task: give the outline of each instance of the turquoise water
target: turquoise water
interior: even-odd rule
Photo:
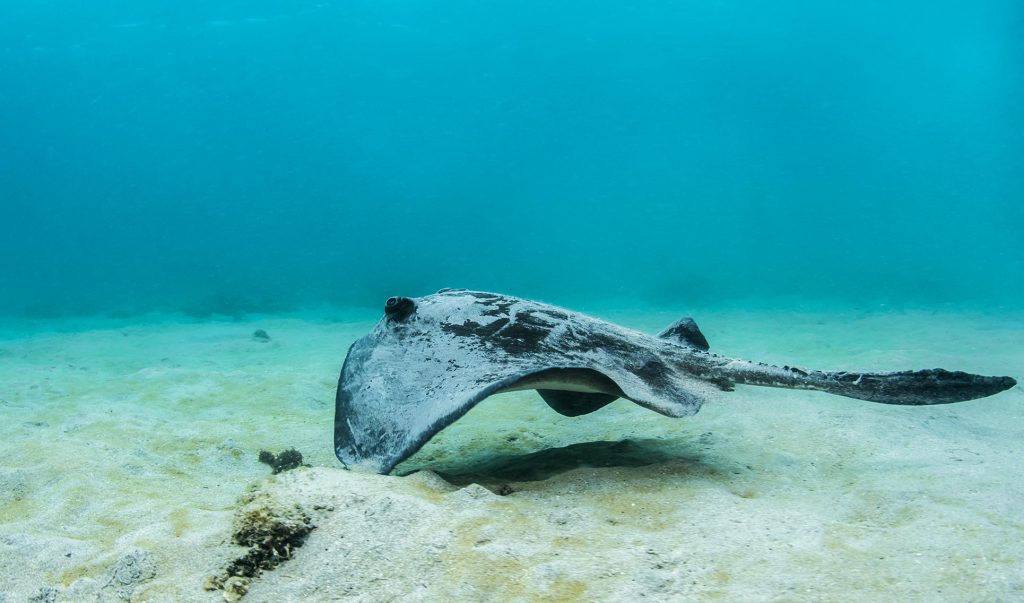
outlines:
[[[236,601],[240,591],[205,590],[242,553],[233,528],[254,503],[308,512],[318,526],[286,565],[255,578],[244,601],[849,601],[1024,600],[1024,484],[1019,478],[1024,389],[961,404],[915,407],[877,404],[811,392],[738,386],[687,419],[666,418],[623,399],[578,419],[555,414],[532,390],[493,395],[431,440],[392,477],[343,471],[333,448],[335,391],[345,351],[379,319],[386,296],[423,296],[443,287],[486,289],[558,304],[653,334],[684,315],[694,316],[717,354],[821,370],[886,371],[935,367],[1022,378],[1024,347],[1024,6],[1017,0],[852,3],[683,1],[609,2],[338,0],[163,2],[36,2],[0,2],[0,601]],[[257,455],[295,447],[311,467],[272,477]]]
[[[389,294],[421,295],[446,286],[488,289],[565,304],[715,305],[869,304],[1020,309],[1024,281],[1024,9],[1014,0],[979,2],[696,2],[376,1],[64,2],[5,2],[0,14],[0,314],[39,317],[183,311],[199,316],[292,310],[326,304],[374,308]]]

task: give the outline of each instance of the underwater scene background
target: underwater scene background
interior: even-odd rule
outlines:
[[[346,349],[375,326],[388,295],[423,296],[444,287],[477,288],[555,303],[653,335],[683,316],[694,316],[715,354],[807,369],[877,372],[937,368],[1024,377],[1024,4],[1017,2],[588,1],[257,0],[90,2],[0,2],[0,603],[78,601],[353,601],[1024,601],[1024,482],[1020,478],[1024,393],[1020,386],[978,401],[919,407],[877,404],[814,392],[741,386],[711,398],[692,418],[668,418],[621,399],[580,418],[558,415],[533,391],[504,392],[480,403],[387,476],[343,470],[333,450],[335,392]],[[260,460],[299,456],[286,472]]]
[[[1024,7],[1011,0],[980,2],[685,2],[273,1],[149,2],[8,2],[0,22],[0,275],[0,311],[40,316],[182,310],[198,315],[291,309],[326,303],[377,307],[388,294],[422,294],[447,286],[489,289],[565,303],[616,300],[646,304],[771,300],[1020,307],[1024,266]]]

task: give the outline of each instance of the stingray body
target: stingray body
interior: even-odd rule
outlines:
[[[558,307],[499,294],[462,290],[446,290],[420,298],[390,298],[383,318],[370,333],[352,344],[343,366],[336,397],[335,446],[337,457],[349,468],[386,474],[488,395],[534,388],[554,410],[569,417],[590,413],[621,397],[666,416],[681,417],[696,414],[708,392],[732,389],[735,384],[817,390],[848,397],[890,404],[919,405],[959,402],[992,395],[1016,385],[1011,377],[990,377],[940,369],[883,373],[814,371],[734,359],[709,352],[707,341],[691,318],[681,319],[655,337]]]

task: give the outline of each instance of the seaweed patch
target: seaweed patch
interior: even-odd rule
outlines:
[[[277,474],[303,466],[303,456],[297,449],[292,448],[276,454],[265,450],[260,451],[258,457],[259,461],[270,466],[273,474]]]
[[[295,551],[303,545],[308,535],[315,527],[309,514],[299,505],[283,505],[264,493],[251,493],[242,499],[243,506],[236,515],[232,532],[232,542],[248,548],[245,552],[231,562],[224,570],[208,578],[204,587],[208,590],[225,590],[225,600],[236,601],[246,594],[252,579],[292,558]]]

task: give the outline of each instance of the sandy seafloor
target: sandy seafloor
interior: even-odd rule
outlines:
[[[230,540],[233,516],[244,493],[307,511],[318,526],[291,560],[253,581],[244,601],[1024,601],[1024,395],[1019,387],[989,399],[946,406],[892,407],[817,393],[743,387],[708,402],[698,416],[671,420],[621,400],[588,417],[561,418],[530,391],[492,397],[449,428],[400,469],[432,468],[404,477],[362,475],[343,470],[332,454],[333,389],[347,346],[374,322],[326,312],[318,316],[266,316],[199,322],[175,316],[3,324],[0,341],[0,601],[222,601],[223,592],[203,590],[204,581],[244,550]],[[937,367],[1024,378],[1024,314],[870,310],[868,311],[693,311],[716,353],[820,369],[885,370]],[[271,477],[257,451],[299,449],[311,467]],[[675,313],[614,311],[602,316],[652,333],[678,317]],[[266,344],[250,336],[259,327],[272,337]]]

